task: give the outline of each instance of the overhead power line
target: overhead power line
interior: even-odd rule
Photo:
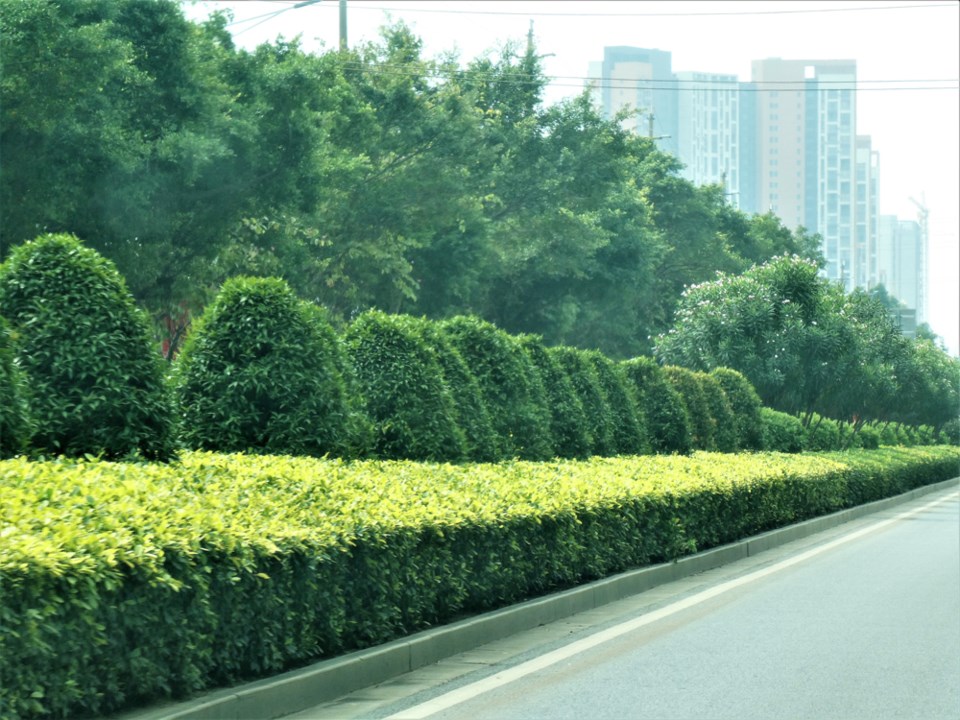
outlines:
[[[355,2],[350,9],[437,14],[522,16],[533,17],[589,17],[606,18],[629,17],[705,17],[810,14],[856,12],[959,7],[957,3],[942,3],[874,6],[856,6],[833,8],[818,8],[812,7],[795,9],[692,12],[626,12],[620,11],[607,13],[597,12],[535,11],[503,10],[475,10],[458,8],[424,7],[420,8],[384,6],[370,6]]]
[[[644,79],[632,80],[582,76],[540,76],[518,73],[505,77],[497,73],[472,72],[468,69],[446,70],[441,68],[423,71],[400,65],[367,65],[353,61],[346,61],[341,65],[348,70],[362,70],[371,74],[411,77],[425,76],[439,79],[452,78],[470,78],[479,82],[494,81],[506,84],[519,85],[539,84],[546,79],[546,85],[554,87],[584,87],[588,84],[597,88],[625,89],[634,88],[694,90],[715,86],[719,89],[739,92],[806,91],[809,87],[807,80],[789,81],[760,81],[673,79]],[[817,89],[851,90],[855,92],[913,90],[957,90],[960,86],[960,78],[934,78],[930,79],[858,79],[853,81],[833,80],[816,81]]]

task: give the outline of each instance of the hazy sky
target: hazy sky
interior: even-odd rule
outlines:
[[[924,199],[930,211],[929,323],[945,340],[952,354],[960,354],[960,142],[960,2],[948,0],[923,2],[858,0],[694,1],[508,0],[348,0],[348,40],[350,45],[376,39],[380,26],[402,19],[422,38],[427,58],[455,49],[464,63],[509,41],[525,42],[531,19],[546,73],[553,79],[545,98],[550,103],[581,92],[590,61],[602,59],[605,45],[627,45],[671,51],[674,71],[690,70],[734,74],[749,81],[752,60],[773,57],[788,59],[855,59],[858,67],[857,133],[872,135],[874,149],[880,152],[880,212],[915,220],[916,208],[909,198]],[[235,42],[244,47],[300,34],[303,48],[313,51],[338,47],[339,0],[328,0],[295,9],[296,0],[253,1],[189,0],[184,3],[188,17],[198,19],[219,8],[233,11]]]

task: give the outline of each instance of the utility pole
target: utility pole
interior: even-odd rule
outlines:
[[[652,111],[648,113],[648,138],[652,140],[668,139],[672,137],[669,135],[664,135],[654,136],[654,115]]]
[[[347,0],[339,0],[339,45],[340,51],[345,51],[348,49],[347,36]]]

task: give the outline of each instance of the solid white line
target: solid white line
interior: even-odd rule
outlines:
[[[905,511],[892,518],[880,521],[762,569],[720,584],[666,606],[573,642],[565,646],[475,682],[456,689],[425,702],[389,716],[386,720],[420,720],[474,698],[482,694],[541,670],[601,644],[714,598],[724,593],[768,576],[914,515],[924,512],[937,505],[960,496],[960,492],[955,492],[913,510]]]

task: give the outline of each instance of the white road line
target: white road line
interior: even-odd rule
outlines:
[[[892,518],[880,521],[775,564],[721,584],[641,616],[609,628],[470,684],[461,687],[425,702],[389,716],[386,720],[421,720],[509,683],[548,667],[623,635],[707,601],[729,591],[768,576],[914,515],[924,512],[944,502],[960,497],[960,492],[955,492],[915,509],[903,512]]]

